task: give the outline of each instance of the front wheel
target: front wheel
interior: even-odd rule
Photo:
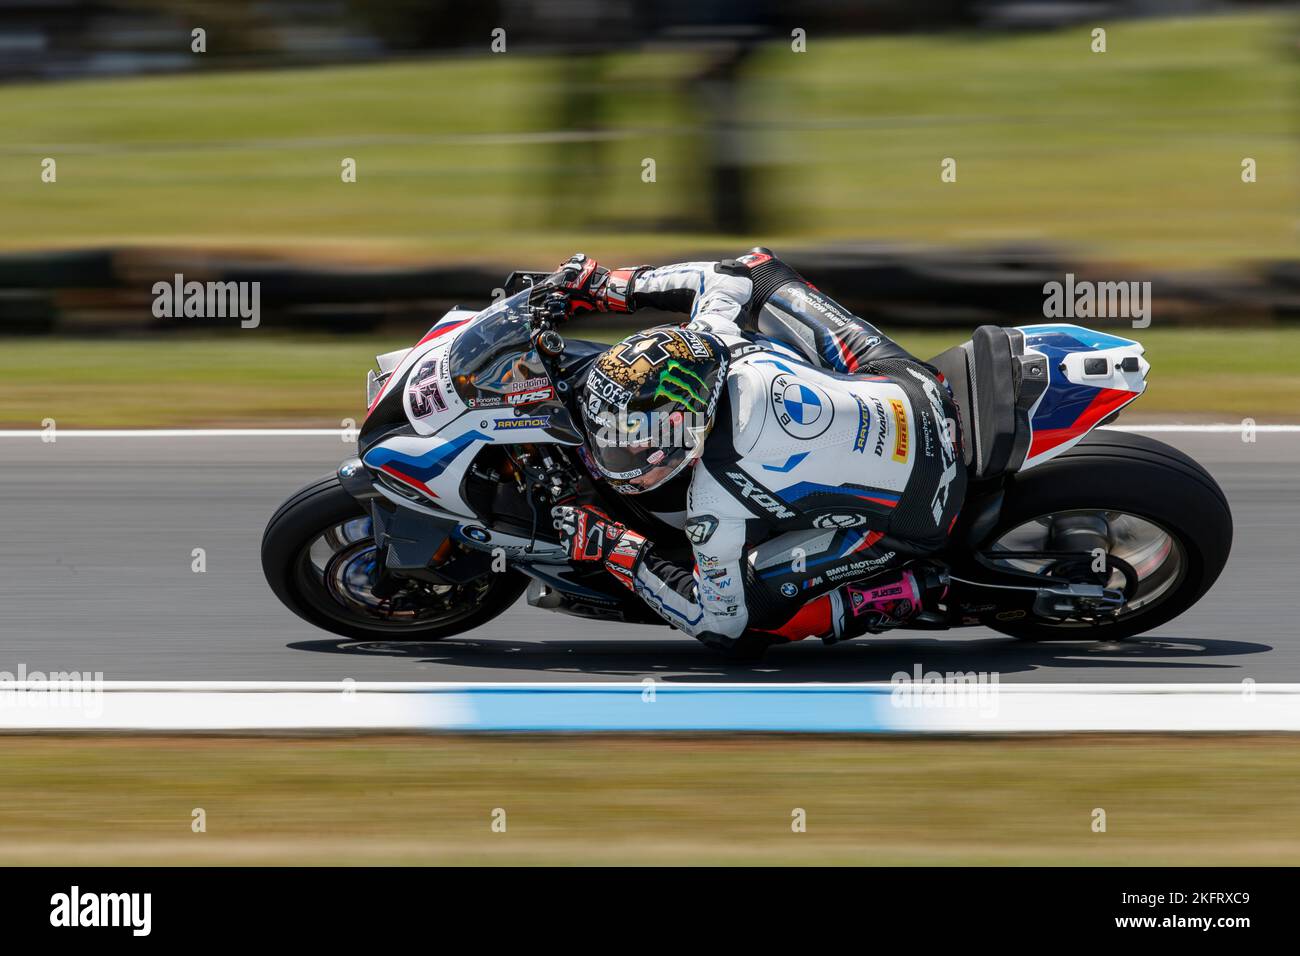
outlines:
[[[1092,619],[1061,619],[1036,616],[1032,611],[988,615],[984,621],[991,628],[1023,640],[1099,639],[1118,640],[1151,630],[1175,618],[1195,604],[1213,585],[1226,564],[1232,541],[1232,518],[1224,493],[1204,468],[1178,450],[1147,437],[1120,432],[1096,433],[1050,462],[1012,478],[998,524],[980,550],[998,567],[1122,591],[1125,604],[1112,613]]]
[[[268,584],[284,605],[306,621],[338,635],[359,640],[434,641],[477,628],[509,608],[526,589],[528,578],[516,571],[489,573],[461,584],[445,585],[413,580],[404,580],[399,588],[376,591],[378,564],[370,516],[332,475],[302,488],[279,508],[268,523],[262,542],[262,565]]]

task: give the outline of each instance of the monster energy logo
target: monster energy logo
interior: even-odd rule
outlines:
[[[670,359],[660,374],[658,386],[654,394],[655,398],[663,396],[680,403],[689,410],[699,412],[706,408],[707,402],[700,392],[708,390],[704,380],[674,359]]]

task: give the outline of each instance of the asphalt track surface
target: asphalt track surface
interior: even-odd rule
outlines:
[[[48,444],[33,436],[0,438],[0,670],[101,672],[108,680],[340,680],[551,681],[656,679],[672,682],[804,682],[888,680],[897,671],[986,671],[1005,681],[1110,682],[1300,681],[1300,585],[1295,572],[1300,540],[1300,497],[1294,477],[1300,461],[1300,433],[1264,434],[1245,444],[1237,434],[1157,434],[1201,461],[1222,484],[1234,509],[1237,540],[1226,572],[1205,600],[1178,620],[1123,644],[1074,643],[1024,644],[982,629],[869,639],[829,648],[814,641],[777,649],[758,665],[728,665],[691,640],[667,628],[600,624],[518,605],[476,632],[429,644],[361,644],[337,639],[293,617],[269,592],[259,566],[259,542],[265,522],[280,502],[304,483],[331,471],[353,448],[336,437],[65,437]],[[206,549],[207,572],[191,571],[193,548]]]

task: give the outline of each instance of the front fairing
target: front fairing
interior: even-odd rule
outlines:
[[[362,455],[379,441],[397,434],[428,436],[461,429],[460,418],[470,415],[480,416],[479,427],[516,442],[553,442],[574,445],[583,439],[548,370],[532,344],[529,325],[529,294],[527,289],[480,312],[456,311],[447,314],[400,360],[373,403],[358,436]]]

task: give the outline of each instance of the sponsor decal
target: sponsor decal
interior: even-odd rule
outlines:
[[[852,448],[853,452],[864,453],[870,432],[870,413],[865,402],[859,396],[853,395],[858,406],[859,414],[859,421]]]
[[[923,414],[918,414],[916,420],[920,424],[921,439],[922,443],[921,448],[922,452],[926,458],[931,458],[935,457],[936,449],[932,427],[929,417]]]
[[[618,557],[631,559],[635,559],[639,554],[642,539],[633,538],[625,534],[619,537],[611,554],[611,557]]]
[[[506,400],[510,405],[519,406],[534,404],[551,399],[555,393],[552,387],[547,387],[526,392],[513,393],[506,396]]]
[[[876,558],[859,560],[847,565],[829,568],[825,572],[825,577],[831,581],[839,581],[844,579],[865,576],[865,572],[871,569],[887,565],[895,559],[897,553],[892,551]]]
[[[466,408],[489,408],[500,407],[504,404],[501,398],[493,396],[481,396],[465,400]]]
[[[704,379],[674,359],[669,359],[659,374],[659,379],[654,398],[665,397],[683,405],[691,412],[704,412],[708,405],[707,396],[707,385]]]
[[[728,587],[732,584],[729,576],[715,584],[707,578],[699,579],[699,590],[701,597],[712,604],[733,605],[737,603],[737,596],[723,593],[718,587]]]
[[[689,350],[694,357],[701,359],[711,359],[714,353],[706,341],[694,331],[684,328],[679,330],[679,333],[685,341]]]
[[[838,328],[843,328],[853,317],[842,311],[832,302],[813,290],[795,286],[786,286],[786,292],[792,304],[797,306],[801,304],[811,308],[818,313],[828,322]]]
[[[886,444],[887,431],[888,427],[884,407],[879,398],[873,396],[872,400],[877,418],[877,436],[873,448],[873,452],[876,457],[883,457]]]
[[[780,586],[780,590],[783,595],[787,597],[793,597],[798,593],[798,589],[796,585],[787,581]]]
[[[726,588],[731,587],[733,582],[730,573],[724,568],[719,568],[705,573],[706,579],[719,588]]]
[[[504,419],[499,419],[495,421],[493,426],[494,430],[511,430],[533,428],[549,428],[550,416],[541,416],[539,417],[531,417]]]
[[[479,543],[485,543],[490,540],[490,533],[484,528],[477,526],[467,526],[462,529],[462,533],[468,538]]]
[[[541,554],[548,554],[558,556],[567,554],[561,547],[542,542],[521,545],[504,543],[499,539],[494,542],[494,547],[498,548],[508,556],[522,558],[535,559]]]
[[[771,351],[767,346],[754,343],[743,344],[731,346],[729,350],[729,354],[733,360],[741,358],[748,355],[760,352],[767,352]]]
[[[718,526],[718,519],[711,515],[701,515],[690,519],[686,525],[685,532],[687,539],[694,545],[701,545],[708,541]]]
[[[895,462],[904,463],[908,460],[909,448],[909,427],[906,410],[902,402],[897,399],[890,399],[890,404],[894,420],[894,449],[891,457]]]
[[[801,590],[808,590],[814,588],[823,583],[824,579],[821,575],[804,581],[801,586]]]
[[[813,521],[813,527],[822,530],[855,528],[866,524],[868,520],[866,516],[858,514],[824,514],[816,517]]]
[[[725,474],[737,485],[741,495],[747,500],[752,501],[761,508],[778,518],[786,519],[795,517],[795,513],[774,497],[761,489],[747,476],[741,472],[730,471]]]
[[[611,379],[598,369],[593,368],[588,376],[587,387],[593,397],[597,397],[601,400],[616,407],[625,407],[632,397],[631,391]]]
[[[505,392],[511,393],[529,390],[539,389],[550,385],[550,380],[545,376],[540,376],[521,381],[507,383],[505,386]]]
[[[782,373],[773,380],[771,390],[771,403],[778,422],[786,433],[799,440],[810,440],[823,434],[830,426],[833,419],[833,406],[827,393],[816,385],[797,381],[793,376]]]
[[[945,426],[946,418],[937,385],[933,380],[911,368],[907,368],[908,373],[919,382],[928,400],[937,434],[936,438],[943,468],[932,502],[931,510],[936,526],[941,525],[943,512],[947,504],[949,487],[956,477],[957,469],[955,448]],[[920,415],[923,422],[926,416]]]
[[[604,477],[615,480],[629,480],[633,478],[639,477],[645,473],[646,469],[641,468],[622,472],[612,472],[601,469],[600,472]]]

